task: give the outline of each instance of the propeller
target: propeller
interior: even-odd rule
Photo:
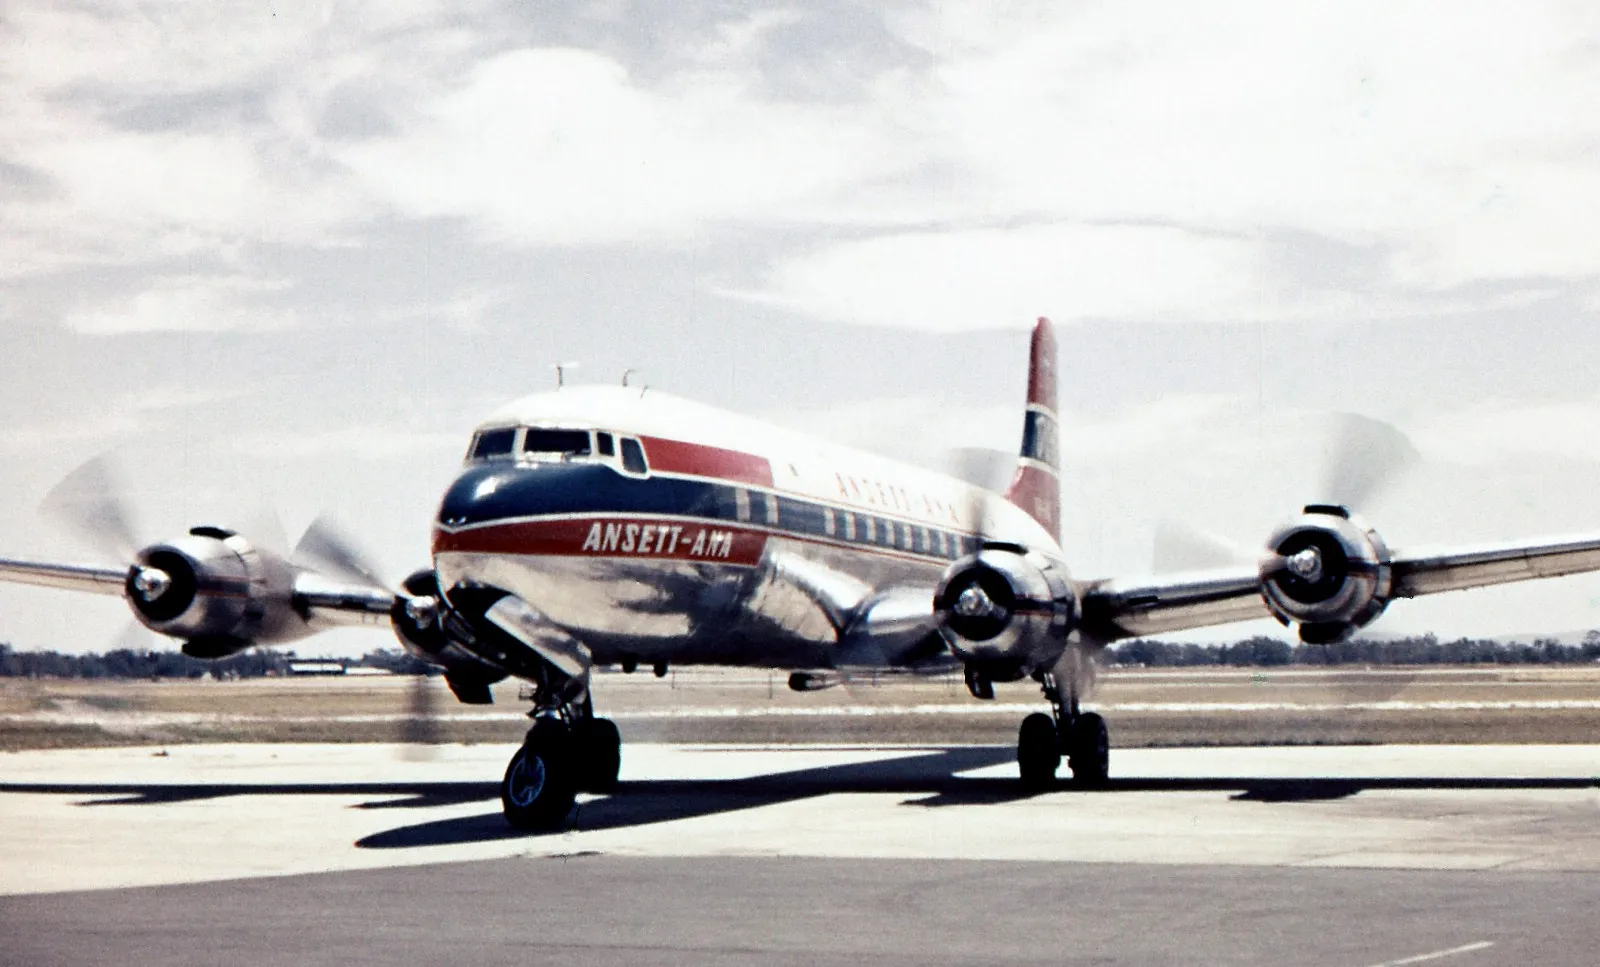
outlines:
[[[971,485],[963,519],[973,524],[980,546],[991,540],[989,503],[1003,499],[998,493],[1008,486],[1017,465],[1017,452],[985,447],[950,448],[945,457],[945,473]],[[1092,696],[1098,681],[1099,656],[1104,652],[1106,642],[1083,637],[1081,632],[1070,635],[1063,653],[1052,671],[1062,686],[1076,693],[1081,700]],[[998,611],[998,607],[977,584],[965,589],[955,607],[958,612],[976,614]]]
[[[1316,484],[1318,500],[1356,510],[1371,506],[1421,459],[1416,449],[1402,431],[1388,422],[1353,413],[1335,413],[1327,416],[1321,449],[1322,465]],[[1234,542],[1178,521],[1164,520],[1158,523],[1153,550],[1154,570],[1159,573],[1246,565],[1258,559],[1258,554]],[[1391,699],[1410,684],[1414,675],[1397,672],[1374,676],[1363,673],[1336,676],[1323,684],[1330,696],[1346,705]],[[1278,566],[1292,570],[1315,568],[1320,563],[1315,555],[1301,554],[1277,559]]]
[[[388,592],[395,586],[383,578],[381,570],[358,544],[340,529],[328,515],[324,514],[314,519],[296,544],[290,559],[299,564],[354,583]],[[399,730],[398,740],[402,745],[401,758],[412,761],[427,761],[436,758],[438,745],[443,742],[436,689],[426,669],[418,669],[411,675],[406,704],[406,713]],[[403,596],[410,597],[410,591],[402,591]]]
[[[1419,460],[1419,454],[1406,436],[1395,426],[1387,422],[1353,413],[1334,413],[1329,419],[1329,431],[1324,451],[1324,464],[1319,486],[1323,499],[1354,509],[1366,508]]]
[[[46,494],[39,508],[40,512],[80,537],[105,556],[119,563],[132,563],[140,546],[124,478],[119,468],[108,454],[100,454],[90,459],[69,473]]]
[[[1172,518],[1163,518],[1158,522],[1154,538],[1153,573],[1161,574],[1229,567],[1253,563],[1257,553],[1230,540]]]
[[[408,689],[407,712],[400,728],[401,758],[411,761],[431,761],[437,757],[437,748],[442,742],[437,692],[431,680],[433,676],[420,669],[412,674]]]
[[[378,576],[380,570],[372,564],[368,556],[324,514],[314,519],[295,546],[291,556],[294,561],[339,578],[387,591],[392,585]]]

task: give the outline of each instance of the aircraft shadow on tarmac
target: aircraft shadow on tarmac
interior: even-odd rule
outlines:
[[[926,808],[1008,802],[1030,797],[1012,777],[972,777],[961,773],[1009,763],[1015,754],[1009,747],[958,747],[924,749],[921,754],[720,780],[650,780],[621,782],[615,793],[581,802],[573,817],[573,831],[591,831],[641,826],[750,809],[835,793],[906,794],[902,805]],[[471,782],[221,784],[0,783],[0,793],[89,795],[83,806],[162,804],[238,796],[369,795],[375,798],[358,806],[363,809],[425,808],[496,800],[498,784]],[[1063,782],[1053,791],[1097,795],[1132,792],[1229,791],[1233,801],[1274,803],[1337,800],[1369,790],[1492,790],[1600,788],[1600,778],[1440,777],[1284,778],[1236,777],[1228,778],[1116,778],[1088,789]],[[481,814],[403,825],[362,838],[356,846],[379,849],[466,843],[532,835],[508,827],[498,809]]]

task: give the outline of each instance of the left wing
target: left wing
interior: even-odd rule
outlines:
[[[1275,535],[1257,567],[1236,567],[1159,577],[1094,581],[1080,586],[1081,628],[1086,637],[1109,641],[1266,617],[1299,624],[1305,641],[1326,641],[1346,637],[1378,616],[1392,599],[1600,570],[1600,534],[1468,547],[1389,553],[1372,532],[1346,518],[1333,521],[1310,520],[1323,515],[1311,514]]]

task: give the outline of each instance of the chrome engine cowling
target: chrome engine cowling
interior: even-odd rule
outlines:
[[[940,630],[953,652],[972,668],[994,681],[1014,681],[1038,670],[1052,668],[1061,656],[1078,615],[1077,600],[1064,565],[1056,559],[1018,546],[989,544],[979,553],[957,560],[946,569],[935,594],[934,607]]]
[[[141,549],[125,581],[125,594],[138,620],[153,631],[185,640],[184,652],[196,657],[215,658],[232,654],[258,643],[289,641],[311,632],[293,605],[294,568],[282,559],[261,550],[236,533],[219,528],[197,527],[182,537]]]
[[[1267,607],[1282,624],[1297,624],[1300,638],[1307,643],[1324,644],[1344,640],[1381,615],[1390,600],[1393,587],[1390,550],[1373,528],[1343,507],[1334,505],[1309,505],[1301,516],[1277,530],[1269,539],[1260,564],[1260,588]]]

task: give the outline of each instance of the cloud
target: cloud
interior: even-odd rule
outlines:
[[[1019,327],[1044,313],[1061,322],[1089,318],[1162,318],[1212,319],[1260,311],[1256,301],[1263,283],[1260,252],[1250,241],[1196,235],[1173,228],[1155,226],[1058,224],[1008,229],[905,233],[837,244],[777,265],[765,290],[728,293],[844,322],[957,331],[966,329]]]
[[[150,287],[126,300],[118,300],[68,314],[65,325],[82,333],[101,335],[180,331],[218,331],[241,330],[255,332],[275,331],[293,328],[298,324],[298,314],[292,307],[266,304],[263,298],[289,288],[286,282],[239,276],[176,276],[151,279]]]
[[[464,447],[467,441],[461,433],[428,432],[390,426],[366,425],[307,432],[303,431],[243,435],[232,439],[231,448],[234,453],[255,458],[300,459],[333,455],[358,460],[391,460],[425,452],[452,451]]]
[[[894,143],[862,113],[823,105],[778,102],[756,96],[738,71],[708,70],[685,73],[655,87],[636,82],[622,64],[602,55],[577,49],[520,49],[479,63],[462,84],[426,108],[423,121],[402,135],[340,147],[336,155],[404,212],[414,217],[461,216],[483,226],[498,239],[515,244],[582,245],[693,238],[722,223],[755,224],[807,220],[810,209],[848,186],[896,168]]]
[[[1375,3],[1316,8],[1237,2],[1198,6],[1172,3],[1023,6],[1019,14],[992,18],[974,8],[942,5],[903,19],[905,34],[942,55],[940,66],[919,93],[925,107],[923,138],[968,178],[944,198],[974,213],[1031,213],[1092,220],[1153,219],[1221,231],[1292,229],[1361,245],[1391,244],[1414,263],[1420,280],[1443,286],[1467,275],[1501,278],[1541,267],[1532,257],[1504,260],[1536,239],[1567,261],[1568,207],[1592,213],[1600,202],[1600,178],[1589,148],[1600,128],[1591,93],[1600,85],[1600,65],[1585,53],[1600,35],[1600,17],[1573,5],[1537,5],[1514,17],[1492,4],[1465,5],[1443,19],[1429,3]],[[1508,216],[1525,230],[1492,245]],[[1458,246],[1463,231],[1476,238],[1479,249]],[[1600,260],[1588,255],[1584,271],[1595,272]]]
[[[1542,401],[1487,399],[1461,409],[1430,414],[1418,422],[1413,433],[1414,442],[1427,458],[1473,467],[1488,467],[1527,462],[1531,457],[1570,463],[1600,465],[1600,400],[1591,399]]]

